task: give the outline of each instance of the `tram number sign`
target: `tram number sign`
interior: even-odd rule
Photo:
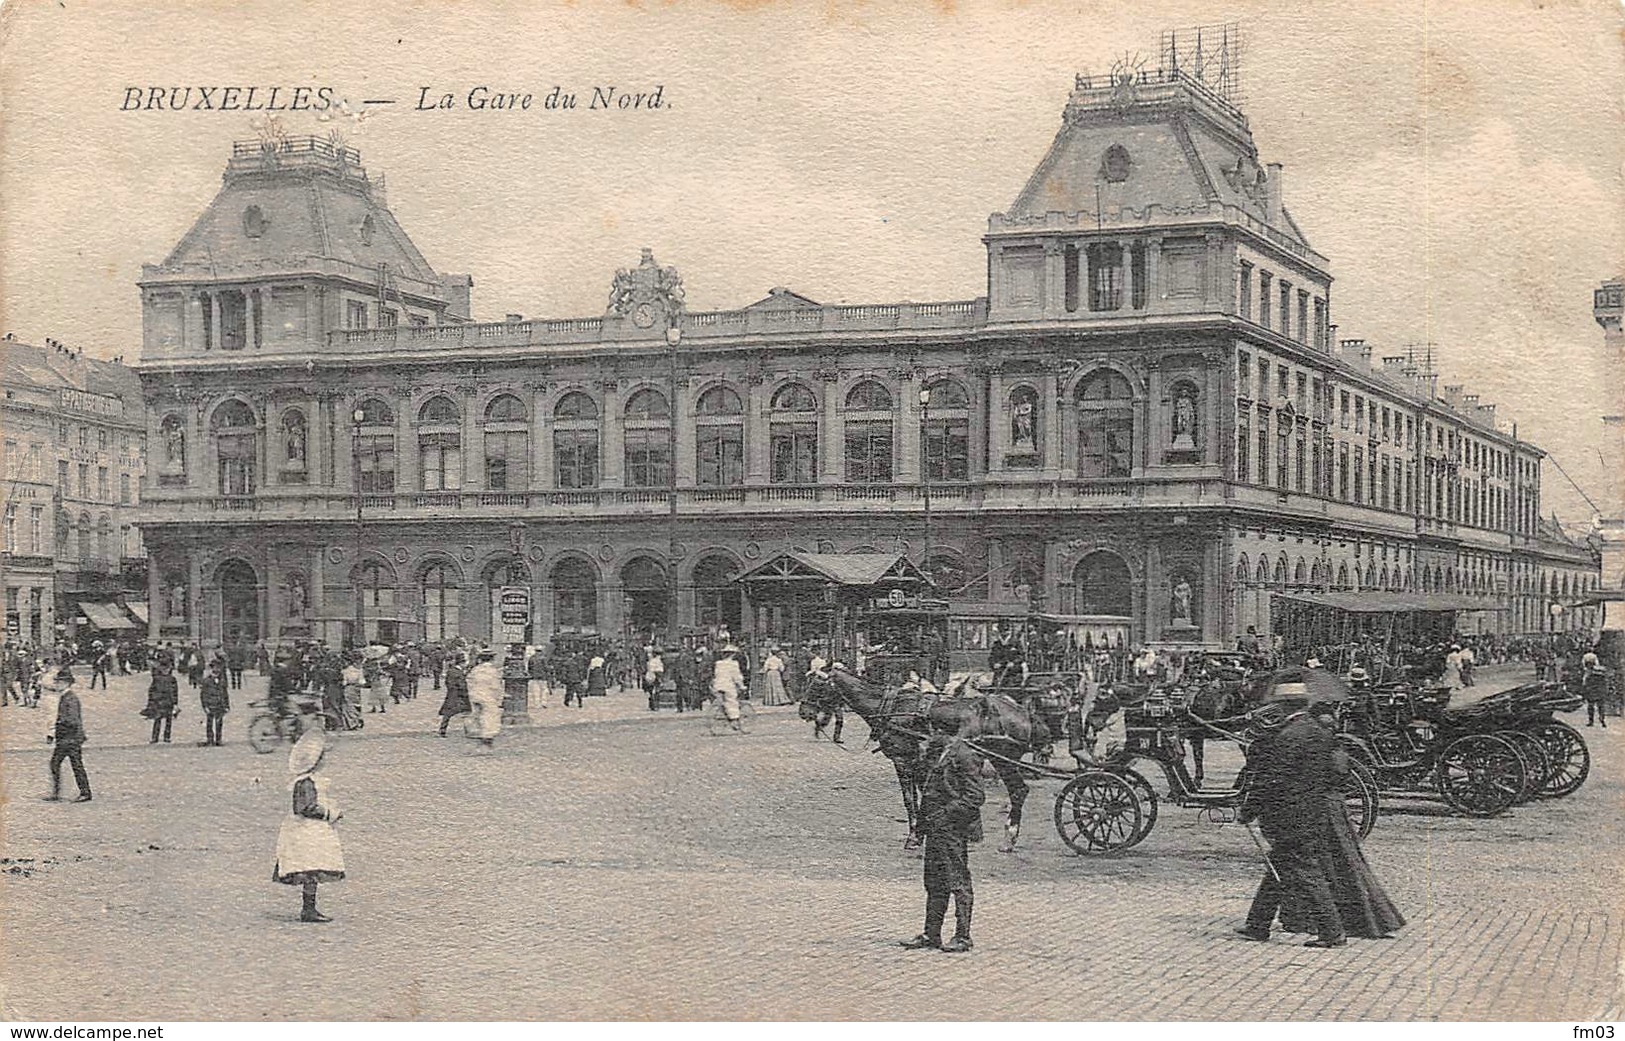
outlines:
[[[526,634],[525,630],[529,626],[531,615],[531,602],[530,591],[523,587],[503,587],[498,593],[498,611],[502,642],[509,644],[525,642]]]
[[[907,605],[907,598],[905,593],[900,589],[892,589],[887,596],[887,605],[894,608],[901,608]]]

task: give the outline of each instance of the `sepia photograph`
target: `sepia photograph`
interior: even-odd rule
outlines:
[[[187,1024],[483,1022],[991,1022],[1553,1024],[1560,1035],[1607,1041],[1622,1014],[1625,628],[1625,12],[1611,0],[1436,2],[575,2],[361,3],[15,0],[0,7],[0,588],[0,1014],[16,1037],[184,1037]]]

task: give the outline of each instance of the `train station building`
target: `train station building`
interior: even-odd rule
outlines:
[[[1592,551],[1554,535],[1541,510],[1541,449],[1512,435],[1487,403],[1439,378],[1425,359],[1339,336],[1330,265],[1292,214],[1284,170],[1258,153],[1246,117],[1220,85],[1176,67],[1076,80],[1052,146],[1008,205],[963,237],[987,255],[985,295],[960,301],[830,306],[782,286],[727,312],[684,310],[680,273],[649,253],[610,279],[612,305],[601,315],[474,322],[471,277],[435,270],[392,215],[357,151],[314,138],[252,141],[234,147],[219,192],[166,259],[143,268],[143,383],[151,454],[142,501],[154,639],[349,639],[358,610],[368,637],[426,640],[495,634],[501,589],[530,590],[530,640],[581,628],[629,638],[695,625],[782,638],[772,611],[747,602],[734,578],[781,554],[876,553],[911,559],[956,606],[954,640],[974,645],[997,619],[1040,610],[1101,641],[1228,647],[1250,626],[1269,633],[1273,592],[1381,590],[1450,593],[1482,608],[1463,617],[1482,630],[1527,632],[1584,624],[1550,610],[1598,584]]]

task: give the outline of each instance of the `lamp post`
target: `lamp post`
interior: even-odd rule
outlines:
[[[930,388],[923,388],[918,392],[922,418],[921,424],[922,444],[921,456],[924,517],[924,545],[922,559],[922,570],[930,576],[932,545],[930,451],[929,407],[931,394]]]
[[[669,313],[666,337],[668,352],[670,395],[668,402],[668,543],[667,576],[669,591],[666,642],[673,644],[677,628],[678,604],[678,500],[676,478],[678,391],[678,350],[682,337],[678,311],[674,307]]]
[[[363,544],[362,483],[360,466],[361,448],[361,428],[366,412],[358,406],[352,411],[352,442],[356,513],[355,518],[355,537],[356,547],[354,569],[354,617],[351,645],[358,648],[365,645],[364,624],[362,560]]]

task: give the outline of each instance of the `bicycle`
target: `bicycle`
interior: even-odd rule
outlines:
[[[736,727],[727,717],[721,698],[713,695],[708,716],[708,725],[710,736],[720,736],[730,733],[748,734],[754,715],[754,707],[750,700],[742,698],[738,701],[739,717]]]
[[[288,699],[289,711],[279,716],[270,711],[269,701],[250,702],[250,707],[262,710],[251,718],[248,727],[248,742],[257,753],[268,754],[285,741],[292,744],[316,721],[323,720],[320,696],[294,695]]]

